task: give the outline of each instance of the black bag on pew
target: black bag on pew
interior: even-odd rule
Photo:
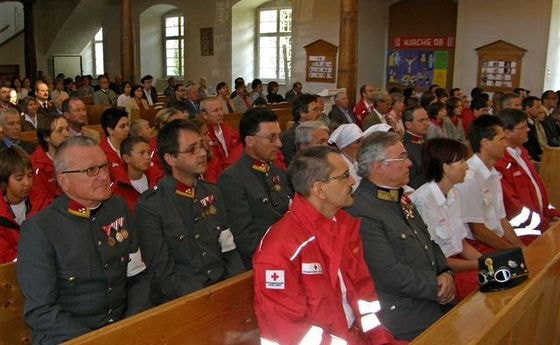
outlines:
[[[513,248],[481,256],[478,260],[479,264],[478,280],[480,284],[480,292],[488,292],[505,290],[518,285],[527,279],[528,275],[528,271],[526,266],[521,248]]]

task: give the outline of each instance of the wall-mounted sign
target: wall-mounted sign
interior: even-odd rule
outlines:
[[[315,82],[334,83],[336,79],[336,57],[338,48],[330,43],[323,40],[318,40],[305,46],[307,55],[306,62],[306,81]]]
[[[454,37],[442,36],[427,36],[423,37],[393,37],[393,48],[453,48],[455,39]]]

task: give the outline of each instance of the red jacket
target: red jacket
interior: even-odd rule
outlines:
[[[538,200],[537,194],[529,176],[525,171],[506,150],[503,158],[495,164],[495,168],[502,174],[501,182],[503,191],[503,196],[507,217],[510,220],[519,214],[524,206],[530,210],[539,214],[541,218],[541,222],[537,228],[543,231],[547,228],[552,217],[560,217],[560,211],[553,208],[549,208],[549,202],[546,188],[543,182],[535,168],[529,159],[527,150],[523,147],[520,147],[521,151],[521,156],[527,165],[540,190],[543,204],[544,212],[541,212]],[[525,225],[529,224],[530,218],[527,221]]]
[[[124,199],[128,206],[131,214],[133,213],[135,205],[140,195],[137,190],[133,187],[128,174],[123,174],[120,171],[116,176],[116,177],[112,184],[111,188],[114,195],[118,195]],[[155,184],[154,181],[150,179],[147,173],[146,174],[148,181],[148,185],[151,189]]]
[[[157,148],[157,137],[152,137],[149,142],[150,147],[151,151],[151,166],[146,174],[148,177],[149,181],[153,181],[156,185],[160,180],[164,175],[163,168],[159,159],[159,156]]]
[[[363,119],[373,111],[373,105],[368,106],[365,102],[366,101],[362,98],[356,105],[353,110],[353,112],[356,122],[357,125],[361,128],[363,123]]]
[[[17,251],[19,235],[19,225],[16,221],[10,208],[9,208],[8,204],[2,195],[0,195],[0,264],[12,262],[17,256]],[[32,198],[31,195],[28,199],[26,219],[28,219],[35,214],[44,208],[47,207],[51,200],[42,198]]]
[[[55,173],[53,160],[46,153],[41,146],[37,146],[35,150],[30,157],[34,174],[33,187],[31,193],[34,198],[42,198],[49,199],[49,202],[60,195],[61,191],[57,183]]]
[[[115,181],[116,177],[120,174],[124,173],[126,176],[126,167],[124,162],[119,155],[116,153],[108,142],[109,139],[105,136],[102,136],[101,141],[100,139],[99,145],[106,155],[109,166],[109,173],[111,181]]]
[[[473,111],[465,107],[462,111],[461,115],[461,119],[466,139],[468,136],[468,128],[469,130],[471,124],[475,119],[473,112]]]
[[[207,170],[204,175],[204,180],[212,183],[216,183],[217,179],[221,172],[234,163],[240,158],[243,152],[243,147],[241,139],[237,131],[222,123],[221,126],[228,153],[227,158],[223,147],[215,133],[215,126],[207,121],[210,140],[209,145],[212,152],[212,157],[208,164]]]
[[[336,221],[328,219],[315,210],[310,203],[300,196],[296,195],[288,213],[266,233],[255,253],[253,259],[255,299],[254,306],[262,340],[284,345],[305,343],[322,344],[331,344],[332,339],[341,338],[349,344],[391,344],[396,343],[392,336],[379,322],[374,313],[380,309],[375,289],[363,257],[362,244],[359,232],[359,220],[353,218],[343,211],[338,211],[335,216]],[[346,295],[354,320],[350,327],[343,307],[340,276],[347,290]]]

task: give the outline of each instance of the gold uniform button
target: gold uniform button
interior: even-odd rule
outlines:
[[[403,240],[407,238],[406,234],[402,233],[401,235],[401,239],[403,239]]]
[[[212,271],[210,269],[209,271],[208,269],[207,274],[210,275]]]
[[[184,239],[184,235],[180,235],[179,238],[180,242],[181,241]]]
[[[200,238],[200,234],[196,234],[195,237],[196,239]]]
[[[206,251],[203,251],[202,254],[202,256],[205,256],[206,255]]]
[[[428,250],[428,246],[426,244],[424,247],[425,250]]]

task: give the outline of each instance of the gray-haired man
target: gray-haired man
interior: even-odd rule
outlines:
[[[295,130],[295,140],[296,146],[298,150],[302,150],[310,147],[319,146],[328,146],[329,130],[327,126],[321,121],[310,121],[300,124]]]

